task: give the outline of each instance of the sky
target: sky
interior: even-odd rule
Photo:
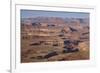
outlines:
[[[89,18],[89,13],[77,12],[69,12],[55,11],[50,11],[36,10],[21,10],[21,18],[26,18],[39,17],[56,17],[69,18]]]

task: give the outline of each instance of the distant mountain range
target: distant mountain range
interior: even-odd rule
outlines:
[[[21,23],[25,23],[23,24],[28,23],[46,23],[53,24],[51,23],[56,24],[69,24],[77,22],[81,23],[79,24],[89,25],[89,18],[67,18],[53,17],[35,17],[31,18],[21,18]]]

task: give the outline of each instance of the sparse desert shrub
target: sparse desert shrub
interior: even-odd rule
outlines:
[[[30,44],[30,46],[37,45],[41,45],[41,43],[39,42],[34,43]]]
[[[53,44],[53,46],[58,46],[58,44]]]
[[[35,58],[39,59],[43,59],[43,56],[38,56]]]
[[[44,58],[49,58],[53,56],[58,55],[58,53],[54,51],[52,52],[51,52],[44,56]]]
[[[80,50],[77,48],[70,49],[69,47],[69,49],[65,49],[64,48],[63,53],[69,53],[78,52]]]

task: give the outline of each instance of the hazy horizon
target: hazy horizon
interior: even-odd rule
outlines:
[[[89,13],[77,12],[72,12],[58,11],[50,11],[36,10],[21,10],[21,18],[29,18],[42,17],[55,17],[68,18],[89,18]]]

